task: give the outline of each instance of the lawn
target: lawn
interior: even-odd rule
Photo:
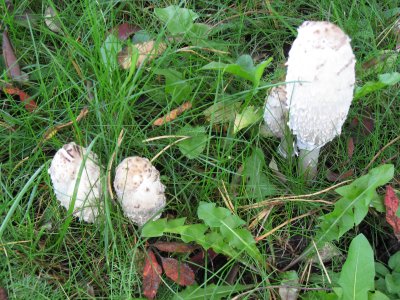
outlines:
[[[0,299],[131,299],[135,298],[182,299],[395,299],[400,297],[400,216],[398,208],[400,155],[400,94],[399,90],[400,4],[392,0],[353,1],[303,0],[281,1],[82,1],[21,1],[1,1],[2,54],[0,60]],[[310,179],[298,168],[298,159],[292,146],[296,139],[287,127],[283,136],[289,146],[287,159],[279,153],[280,139],[267,132],[263,117],[266,97],[273,87],[284,84],[289,51],[297,35],[297,28],[306,20],[332,22],[349,35],[356,60],[354,97],[341,134],[321,148],[316,176]],[[56,152],[71,141],[97,154],[100,170],[100,212],[94,223],[86,223],[73,215],[74,206],[62,207],[57,199],[48,169]],[[130,156],[146,157],[160,173],[160,180],[165,187],[166,206],[159,220],[138,227],[125,215],[113,185],[117,165]]]

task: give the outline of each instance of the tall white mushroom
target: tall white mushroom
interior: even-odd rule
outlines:
[[[61,205],[68,210],[73,196],[76,184],[78,184],[76,198],[74,205],[73,215],[87,222],[93,223],[98,215],[102,207],[100,200],[102,192],[102,187],[100,177],[100,167],[98,164],[98,159],[96,154],[92,152],[88,152],[87,149],[72,142],[65,145],[57,151],[52,161],[48,172],[50,175],[56,197],[60,201]],[[80,169],[83,162],[84,164],[80,178],[78,178]]]
[[[350,38],[337,26],[328,22],[320,22],[306,21],[298,29],[298,35],[291,48],[287,64],[287,94],[289,113],[289,126],[297,138],[297,144],[300,151],[299,164],[300,170],[310,179],[316,176],[317,166],[320,148],[341,133],[341,128],[347,116],[352,99],[355,81],[355,58],[350,43]]]
[[[164,196],[165,186],[161,183],[159,173],[149,160],[145,158],[135,156],[126,158],[117,166],[114,182],[114,187],[119,201],[126,216],[134,223],[141,226],[150,220],[157,220],[161,215],[160,211],[166,206],[165,194]]]

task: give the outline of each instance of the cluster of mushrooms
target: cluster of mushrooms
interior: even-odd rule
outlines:
[[[328,22],[314,22],[306,21],[298,29],[298,35],[292,46],[287,63],[286,84],[272,88],[267,98],[264,116],[266,126],[272,134],[281,139],[280,154],[287,155],[288,147],[285,136],[287,126],[296,137],[296,146],[299,150],[299,169],[309,179],[315,178],[320,148],[339,135],[352,101],[355,81],[355,58],[350,43],[350,38],[337,26]],[[69,209],[73,198],[73,215],[87,222],[94,222],[103,208],[101,197],[104,190],[97,155],[72,142],[63,146],[54,156],[49,171],[55,194],[61,205]],[[166,203],[164,194],[165,186],[161,183],[159,173],[148,159],[135,156],[124,159],[117,167],[115,173],[114,188],[125,215],[134,223],[141,226],[150,220],[158,219]]]
[[[296,137],[295,150],[299,149],[299,171],[308,179],[312,179],[316,176],[319,153],[322,147],[341,133],[342,126],[345,121],[352,101],[355,82],[355,58],[350,43],[350,38],[338,27],[332,23],[321,21],[306,21],[298,29],[298,35],[290,49],[287,64],[286,84],[272,88],[266,99],[266,103],[264,115],[265,125],[271,134],[281,139],[279,151],[284,157],[288,154],[287,135],[287,125]]]
[[[93,223],[102,211],[103,207],[101,200],[103,192],[103,183],[100,176],[101,172],[101,168],[98,162],[97,155],[83,147],[71,142],[58,150],[53,159],[50,167],[48,171],[50,175],[56,197],[64,207],[68,210],[71,205],[71,201],[75,201],[73,204],[73,215],[86,222]],[[141,226],[150,220],[155,220],[159,218],[166,203],[164,191],[165,187],[160,180],[160,174],[148,159],[136,156],[126,158],[118,165],[115,171],[114,188],[125,215],[135,224]]]

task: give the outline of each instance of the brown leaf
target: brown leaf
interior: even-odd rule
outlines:
[[[334,182],[338,181],[342,181],[352,176],[353,176],[354,172],[353,170],[346,171],[346,172],[341,174],[334,172],[330,170],[328,170],[326,177],[328,180],[329,181]]]
[[[194,279],[195,275],[191,268],[186,264],[182,263],[175,259],[171,258],[162,258],[162,265],[165,272],[168,277],[180,285],[185,286],[191,285],[195,283]]]
[[[171,111],[170,113],[163,117],[159,118],[153,122],[153,125],[156,126],[160,126],[167,123],[172,121],[185,111],[190,109],[192,106],[193,105],[189,102],[185,102],[177,108]]]
[[[8,86],[3,88],[4,93],[11,95],[18,95],[20,99],[24,104],[26,109],[30,112],[34,111],[37,107],[37,105],[34,100],[32,100],[30,96],[26,93],[18,88],[17,88],[10,86]]]
[[[5,288],[1,287],[0,288],[0,300],[7,300],[8,298],[7,292]]]
[[[134,44],[129,45],[124,47],[118,54],[118,62],[120,66],[124,69],[130,69],[132,62],[132,58],[133,48],[136,48],[138,52],[138,55],[136,63],[136,67],[139,67],[147,58],[147,62],[151,61],[164,52],[166,48],[166,44],[162,43],[157,43],[151,40],[146,42]]]
[[[204,266],[205,262],[205,255],[206,255],[204,250],[202,250],[190,258],[190,266],[194,272],[197,272],[200,266]],[[213,261],[214,259],[218,254],[211,249],[208,249],[206,253],[207,253],[207,256],[208,260]]]
[[[151,245],[155,247],[159,250],[166,252],[185,253],[190,253],[197,249],[198,247],[184,243],[176,242],[157,242]]]
[[[45,15],[44,17],[45,23],[50,30],[56,33],[62,33],[61,24],[59,20],[58,18],[57,20],[57,14],[55,10],[50,6],[48,6],[45,11]]]
[[[7,30],[6,29],[3,33],[2,40],[2,48],[5,65],[7,69],[9,76],[14,80],[19,80],[21,77],[21,70],[16,57],[14,51],[13,47],[9,39]]]
[[[368,135],[372,133],[374,129],[374,120],[370,117],[364,117],[362,121],[363,127],[363,133],[364,135]]]
[[[347,149],[348,157],[351,159],[353,155],[355,146],[354,144],[354,140],[351,136],[347,141]]]
[[[148,257],[146,258],[145,265],[143,271],[143,293],[147,299],[154,299],[157,293],[161,279],[162,268],[158,263],[154,254],[151,250],[147,251]]]
[[[396,237],[400,242],[400,218],[396,216],[396,213],[398,209],[399,205],[399,200],[395,193],[394,189],[389,185],[386,186],[386,191],[384,203],[386,208],[386,220],[393,229]]]

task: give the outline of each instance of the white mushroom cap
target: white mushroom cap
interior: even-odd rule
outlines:
[[[270,92],[266,98],[266,103],[264,113],[264,118],[265,124],[268,130],[275,136],[281,138],[284,136],[284,131],[287,120],[288,113],[286,93],[286,87],[283,85],[272,88]]]
[[[134,223],[141,226],[150,220],[157,220],[161,215],[160,211],[166,206],[165,194],[164,196],[165,186],[161,183],[159,173],[149,160],[145,158],[135,156],[126,158],[117,166],[114,182],[114,187],[119,201],[126,216]]]
[[[306,21],[298,29],[298,35],[293,44],[289,54],[286,80],[287,84],[287,95],[289,111],[289,126],[297,138],[299,149],[312,150],[322,146],[341,133],[341,128],[346,118],[352,100],[355,81],[355,58],[350,45],[350,38],[337,26],[328,22],[318,22]]]
[[[75,201],[73,215],[87,222],[93,223],[98,215],[101,208],[100,198],[102,193],[102,189],[100,177],[100,167],[98,164],[98,159],[96,154],[92,152],[88,153],[86,148],[82,147],[72,142],[65,145],[57,151],[52,161],[48,172],[50,175],[56,197],[60,201],[61,205],[68,210],[71,202],[76,184],[79,184]],[[80,168],[85,158],[86,157],[85,165],[83,169],[79,183],[77,183]]]

